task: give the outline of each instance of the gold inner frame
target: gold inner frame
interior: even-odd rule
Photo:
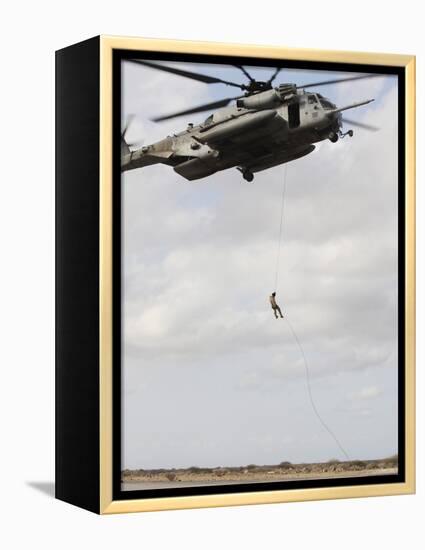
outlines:
[[[100,164],[99,237],[100,241],[99,284],[99,318],[100,434],[100,514],[148,511],[271,503],[404,494],[415,493],[415,57],[408,55],[298,49],[281,47],[117,37],[100,36]],[[324,488],[277,490],[257,492],[123,500],[113,501],[112,494],[112,326],[112,56],[114,49],[141,50],[147,51],[254,57],[260,58],[376,65],[404,67],[406,77],[406,102],[405,106],[406,122],[406,171],[406,216],[405,359],[406,384],[405,389],[406,418],[405,434],[406,479],[404,483],[374,484]]]

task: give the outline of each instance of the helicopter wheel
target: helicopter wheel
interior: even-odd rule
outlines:
[[[336,143],[337,142],[339,138],[337,134],[333,132],[329,135],[329,139],[332,143]]]
[[[254,174],[250,171],[248,170],[243,172],[243,178],[248,182],[252,182],[254,178]]]

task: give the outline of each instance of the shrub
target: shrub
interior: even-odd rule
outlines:
[[[392,465],[396,466],[398,463],[398,454],[393,455],[393,456],[383,459],[380,461],[388,465]]]
[[[365,462],[361,460],[352,460],[350,463],[351,466],[358,468],[366,468],[366,462]]]

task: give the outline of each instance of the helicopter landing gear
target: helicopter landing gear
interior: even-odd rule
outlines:
[[[248,182],[252,182],[254,179],[254,174],[250,171],[247,171],[243,172],[243,178]]]
[[[344,133],[340,132],[340,134],[339,134],[341,138],[343,138],[348,135],[349,137],[353,137],[353,130],[349,129],[351,130],[348,130],[348,131]]]
[[[329,137],[329,139],[332,143],[336,143],[338,141],[339,137],[337,133],[333,132],[331,132],[328,137]]]
[[[254,175],[249,169],[245,169],[239,168],[238,169],[242,174],[243,178],[248,182],[252,182],[254,179]]]

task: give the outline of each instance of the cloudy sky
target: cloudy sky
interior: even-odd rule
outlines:
[[[234,168],[194,182],[187,182],[168,166],[158,165],[124,173],[122,178],[123,210],[123,468],[139,468],[238,465],[343,459],[342,453],[313,413],[308,397],[303,360],[286,321],[275,319],[267,301],[274,285],[284,167],[280,166],[257,174],[253,184],[246,183]],[[318,144],[314,153],[287,165],[285,212],[277,298],[303,345],[310,369],[312,389],[317,407],[352,458],[377,458],[397,453],[397,216],[397,79],[389,76],[316,89],[339,106],[374,97],[376,102],[349,112],[349,118],[381,127],[378,133],[354,128],[354,138]],[[208,117],[208,112],[159,123],[149,122],[150,118],[237,93],[223,84],[207,85],[123,61],[123,118],[136,114],[127,136],[129,141],[143,139],[146,145]],[[342,73],[284,70],[276,81],[302,84],[346,74]],[[245,79],[237,69],[214,65],[185,64],[186,68],[236,81]],[[267,80],[271,69],[251,68],[253,76]]]

